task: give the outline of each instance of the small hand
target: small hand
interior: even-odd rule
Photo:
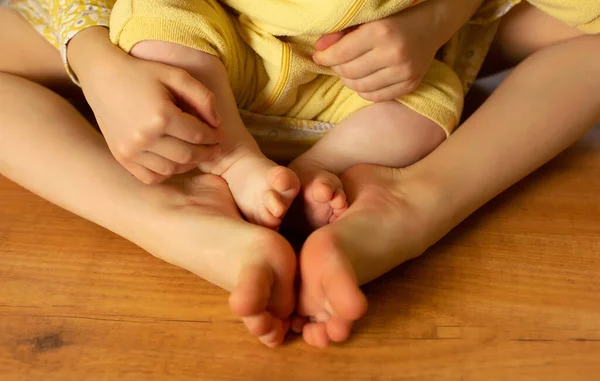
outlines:
[[[159,63],[144,61],[130,56],[111,44],[105,34],[107,45],[99,46],[96,50],[104,50],[102,64],[79,71],[78,76],[82,87],[108,145],[115,158],[136,177],[145,183],[158,183],[177,173],[183,173],[216,156],[220,149],[219,142],[222,132],[217,128],[221,120],[216,110],[214,95],[203,85],[183,70]]]
[[[369,101],[378,102],[396,99],[411,92],[417,88],[430,67],[436,52],[440,47],[435,37],[431,32],[432,25],[425,25],[421,12],[415,13],[421,10],[416,6],[384,19],[364,24],[352,29],[323,36],[315,45],[316,51],[313,58],[316,63],[330,68],[341,77],[345,85]]]

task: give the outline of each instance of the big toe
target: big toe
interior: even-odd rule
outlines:
[[[330,339],[335,342],[342,342],[348,339],[350,335],[353,322],[335,317],[333,317],[328,321],[326,322],[326,326],[327,334]]]
[[[338,177],[330,173],[323,172],[321,175],[316,177],[312,182],[313,183],[306,186],[310,193],[310,197],[315,201],[321,203],[329,203],[335,199],[336,195],[343,194],[342,184]]]
[[[300,181],[297,176],[293,171],[288,168],[281,166],[276,166],[271,168],[267,174],[267,180],[270,186],[276,191],[280,193],[287,198],[296,196],[300,188]]]
[[[266,310],[271,296],[271,290],[274,279],[273,271],[269,266],[263,265],[250,265],[243,269],[240,274],[238,279],[238,283],[234,290],[229,297],[229,303],[230,307],[234,313],[241,317],[256,315]]]
[[[275,317],[270,313],[265,311],[256,315],[245,317],[242,319],[251,334],[252,335],[258,337],[261,342],[267,346],[273,348],[279,346],[284,340],[287,332],[288,332],[290,325],[289,319],[282,320]]]
[[[263,197],[263,201],[265,209],[260,219],[262,225],[272,228],[278,226],[281,222],[281,220],[287,212],[293,201],[299,192],[300,186],[300,181],[294,172],[285,167],[280,166],[276,166],[269,169],[267,176],[267,183],[270,188]]]

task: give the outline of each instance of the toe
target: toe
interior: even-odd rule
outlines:
[[[285,323],[281,320],[277,319],[272,319],[271,329],[266,334],[259,336],[259,340],[268,347],[273,348],[279,346],[283,341],[288,328],[289,328],[289,323]]]
[[[286,192],[293,191],[297,192],[300,187],[300,182],[298,178],[295,173],[288,168],[282,166],[278,166],[271,169],[267,175],[267,180],[270,186],[276,191],[281,193]]]
[[[332,317],[326,324],[327,335],[332,341],[337,342],[342,342],[348,339],[351,333],[352,321],[344,320],[336,317]]]
[[[346,209],[348,205],[347,202],[346,196],[342,188],[337,188],[339,189],[336,189],[330,203],[331,207],[335,210],[339,210]]]
[[[313,200],[320,203],[326,203],[331,201],[335,193],[336,185],[333,181],[325,177],[322,177],[315,181],[312,186],[311,195]]]
[[[281,219],[272,214],[266,204],[261,205],[259,209],[256,221],[250,221],[270,229],[275,229],[279,227],[281,223]]]
[[[305,326],[303,332],[303,337],[306,343],[313,346],[320,348],[326,348],[329,344],[329,338],[327,333],[327,329],[325,323],[310,323]]]
[[[277,218],[282,218],[286,211],[286,207],[281,198],[280,194],[272,190],[270,190],[265,193],[263,202],[266,208],[271,215]]]
[[[256,315],[266,310],[270,297],[270,292],[274,277],[272,270],[269,266],[259,265],[251,265],[242,270],[238,278],[238,283],[235,289],[229,297],[229,303],[230,307],[235,314],[242,317]]]
[[[313,328],[311,324],[310,323],[303,326],[302,335],[304,341],[309,345],[314,346],[313,333]]]
[[[265,311],[255,315],[242,318],[243,321],[251,335],[258,337],[268,334],[272,330],[273,320],[275,320],[269,312]]]
[[[282,282],[274,287],[272,291],[272,296],[268,308],[274,315],[280,318],[284,319],[289,318],[293,311],[295,307],[295,295],[293,286],[293,282]]]

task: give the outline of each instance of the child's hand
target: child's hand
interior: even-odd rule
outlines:
[[[140,60],[129,56],[111,44],[100,49],[105,49],[102,64],[94,63],[95,70],[86,69],[77,71],[81,85],[112,153],[123,166],[144,183],[158,183],[174,174],[187,171],[197,166],[200,162],[210,160],[218,153],[220,131],[216,129],[220,119],[217,113],[213,94],[185,71],[162,64]],[[110,44],[107,34],[104,39]]]
[[[437,51],[441,46],[437,37],[432,31],[433,25],[430,20],[425,20],[429,15],[418,5],[385,19],[364,24],[354,29],[323,36],[316,44],[313,59],[318,64],[329,67],[341,77],[346,86],[355,91],[362,97],[370,101],[378,102],[396,99],[411,92],[418,87],[429,68]]]

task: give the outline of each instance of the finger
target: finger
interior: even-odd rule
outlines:
[[[170,136],[163,136],[154,143],[148,150],[149,151],[176,163],[181,164],[197,163],[200,161],[205,161],[217,153],[219,146],[217,145],[194,145]]]
[[[145,151],[139,154],[135,157],[134,162],[148,169],[153,172],[163,176],[169,177],[174,174],[175,170],[178,164],[164,157],[151,152]]]
[[[356,29],[356,30],[346,34],[339,41],[323,51],[317,51],[313,56],[314,62],[320,65],[330,67],[343,64],[354,60],[373,49],[373,40],[368,38],[368,34],[363,32],[361,28]]]
[[[381,57],[375,50],[372,50],[355,59],[340,65],[336,65],[331,67],[332,70],[341,77],[354,80],[363,78],[373,74],[384,68],[389,67]]]
[[[384,89],[398,83],[402,83],[408,81],[408,79],[403,80],[403,76],[399,69],[395,68],[384,68],[366,77],[354,80],[352,79],[342,78],[342,80],[346,86],[355,91],[361,93],[369,93]]]
[[[419,81],[406,81],[404,82],[395,84],[379,90],[371,92],[358,92],[359,96],[363,98],[372,102],[383,102],[397,99],[403,96],[412,92],[417,89],[419,85]]]
[[[339,31],[341,32],[337,32],[329,34],[324,35],[320,38],[319,38],[315,44],[315,50],[317,51],[321,51],[325,50],[336,43],[343,38],[344,35],[348,33],[347,31]]]
[[[167,176],[161,175],[152,171],[145,167],[139,164],[132,162],[130,162],[123,166],[135,177],[142,182],[149,185],[154,184],[160,183],[168,178]]]
[[[168,72],[163,78],[163,82],[175,96],[193,108],[193,109],[201,118],[204,121],[213,127],[217,127],[220,123],[221,119],[216,107],[215,95],[205,86],[184,70],[175,69]]]
[[[194,145],[172,137],[170,136],[164,136],[155,142],[148,151],[165,158],[173,162],[180,164],[198,163],[208,161],[216,157],[220,151],[220,145]]]
[[[165,128],[164,132],[165,135],[169,135],[187,142],[194,144],[216,144],[220,139],[221,131],[208,125],[198,118],[188,113],[177,110],[172,117],[168,119],[168,123]]]
[[[174,172],[174,175],[180,174],[188,172],[197,167],[197,163],[191,163],[189,164],[182,164],[177,166]]]

